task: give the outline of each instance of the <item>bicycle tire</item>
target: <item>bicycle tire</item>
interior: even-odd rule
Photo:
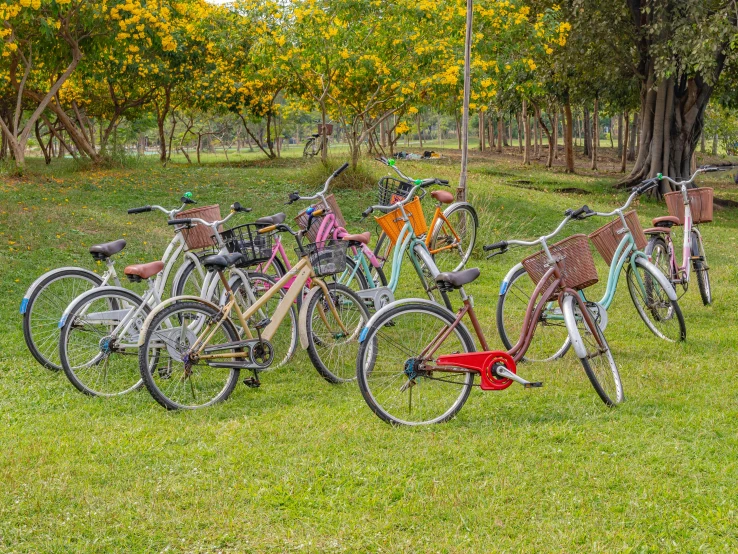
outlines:
[[[425,375],[419,384],[430,389],[423,399],[441,398],[438,393],[443,394],[452,387],[459,386],[459,394],[451,393],[448,401],[441,399],[439,408],[428,409],[427,415],[419,414],[414,420],[410,418],[413,406],[412,391],[418,382],[402,390],[409,381],[406,371],[408,361],[415,358],[442,327],[453,324],[456,315],[442,307],[431,303],[420,302],[399,305],[381,314],[363,334],[356,363],[358,383],[362,396],[374,414],[387,423],[398,426],[414,426],[441,423],[449,420],[457,414],[467,400],[474,382],[474,373],[453,374],[449,380],[434,379],[432,375]],[[460,323],[441,347],[440,355],[454,352],[472,352],[476,350],[473,338],[464,325]],[[427,332],[418,332],[418,324],[423,330],[425,323],[418,320],[423,313],[430,321]],[[399,393],[395,402],[392,397],[392,388]],[[418,342],[418,346],[410,347],[413,340]],[[407,398],[402,397],[408,391]],[[386,343],[386,348],[380,343]]]
[[[140,307],[143,301],[141,297],[131,291],[117,287],[103,287],[79,298],[70,305],[60,334],[59,353],[62,367],[67,378],[80,392],[90,396],[110,397],[123,395],[140,388],[142,384],[135,358],[110,348],[110,343],[106,341],[105,328],[99,324],[79,322],[80,312],[88,316],[94,313],[90,307],[101,299],[105,308],[112,310],[119,310],[124,306],[123,302],[129,302],[132,310]],[[83,338],[90,335],[96,346],[78,349],[71,345],[80,343],[77,337]],[[138,327],[142,327],[143,321],[150,311],[149,305],[144,305]],[[137,333],[129,338],[130,342],[139,340]],[[91,358],[86,358],[93,353],[95,347],[101,349]],[[76,356],[77,351],[83,353],[83,360],[79,360]],[[127,360],[132,360],[132,370],[126,367]],[[102,384],[109,387],[104,391]],[[109,324],[106,328],[111,331]]]
[[[711,285],[708,273],[709,269],[707,264],[703,246],[697,233],[692,232],[692,243],[693,267],[703,305],[707,306],[712,304],[712,296]]]
[[[500,338],[508,351],[519,341],[520,329],[510,329],[510,324],[505,324],[506,320],[516,319],[523,325],[527,305],[535,285],[528,277],[526,270],[521,267],[513,275],[503,293],[499,295],[496,310],[496,325]],[[549,324],[544,310],[537,324],[534,339],[538,349],[540,344],[543,352],[539,355],[535,350],[532,356],[529,348],[522,360],[532,362],[545,362],[562,358],[568,351],[571,344],[565,324],[562,319],[560,324]],[[520,300],[520,309],[523,315],[517,314],[513,317],[509,313],[506,317],[506,307],[512,305],[513,297]],[[550,310],[560,311],[557,303],[553,302]],[[553,346],[553,351],[548,348],[549,344],[561,344],[557,347]],[[551,332],[541,337],[550,329]],[[531,289],[530,295],[527,289]]]
[[[686,340],[686,324],[678,301],[669,299],[667,293],[661,286],[658,280],[647,266],[639,264],[636,259],[632,259],[626,270],[626,278],[630,295],[637,312],[650,331],[656,336],[669,342],[679,342]],[[645,289],[643,295],[634,275],[634,271],[642,270],[647,276],[640,279],[644,284]],[[678,330],[671,324],[675,322],[678,326]]]
[[[345,383],[356,379],[355,364],[359,334],[369,320],[369,313],[364,303],[356,293],[346,286],[338,283],[325,283],[331,295],[331,300],[338,311],[345,328],[351,332],[346,341],[341,340],[347,336],[333,329],[324,330],[318,327],[315,312],[319,306],[326,318],[334,318],[324,299],[325,295],[322,289],[312,296],[306,308],[305,331],[308,341],[307,352],[310,360],[320,375],[327,381],[333,384]],[[336,341],[335,347],[330,350],[326,349],[332,341]],[[325,324],[319,313],[320,322]],[[335,353],[335,348],[340,348],[339,352]],[[340,296],[342,301],[336,302]]]
[[[471,228],[472,235],[467,246],[460,252],[454,249],[441,252],[432,255],[440,272],[454,272],[463,269],[471,257],[475,245],[478,227],[478,216],[475,209],[470,204],[463,202],[453,204],[444,212],[444,216],[451,222],[452,218],[461,216],[457,225],[461,228],[461,222],[465,220],[466,229],[460,230],[451,224],[453,229],[461,235],[461,244]],[[434,250],[446,243],[455,239],[440,235],[445,226],[443,220],[439,220],[432,231],[429,250]],[[468,224],[468,219],[473,223],[470,228]],[[461,259],[456,261],[459,254]]]
[[[284,328],[288,321],[290,328],[289,334],[284,332],[280,334],[279,329],[271,341],[275,350],[274,355],[274,360],[267,370],[278,369],[290,361],[296,350],[299,338],[298,333],[298,322],[297,311],[293,305],[279,328]],[[272,286],[277,283],[272,277],[266,274],[255,272],[248,272],[246,275],[252,285],[257,281],[267,282]],[[231,285],[234,293],[240,289],[241,277],[237,277]],[[275,308],[285,293],[284,288],[276,296],[272,297],[269,301],[276,300]],[[260,315],[257,319],[266,317],[271,318],[273,311]],[[238,302],[243,309],[248,307],[246,302]],[[252,336],[257,337],[256,330],[251,330]],[[259,296],[255,295],[258,301]]]
[[[79,268],[72,268],[52,271],[38,284],[22,307],[23,315],[22,327],[25,342],[30,352],[36,361],[44,367],[53,371],[61,371],[62,367],[59,357],[59,339],[61,330],[58,325],[63,313],[71,302],[81,294],[91,289],[102,285],[102,279],[90,271]],[[57,293],[50,290],[51,285],[65,279],[74,278],[93,286],[72,287],[70,293],[63,298]],[[57,316],[44,317],[44,321],[39,322],[42,329],[35,330],[34,310],[39,308],[42,302],[50,302],[50,308]]]
[[[166,368],[161,367],[162,360],[166,360],[160,351],[165,350],[168,355],[171,349],[175,351],[175,362],[178,354],[182,358],[184,346],[182,342],[168,341],[164,347],[151,345],[153,340],[163,340],[164,333],[157,332],[158,327],[169,318],[176,315],[173,320],[174,327],[165,328],[167,332],[187,334],[181,324],[177,332],[176,322],[191,320],[184,313],[200,311],[201,316],[212,318],[221,313],[203,301],[188,301],[173,304],[160,311],[151,319],[142,345],[139,350],[139,368],[144,385],[153,398],[162,406],[168,410],[188,409],[192,410],[210,406],[228,399],[237,384],[240,373],[240,368],[228,368],[228,374],[222,388],[206,401],[199,404],[184,404],[180,401],[172,399],[173,394],[163,391],[157,382],[155,376],[164,381],[172,382],[189,380],[191,390],[193,395],[192,374],[185,370],[181,378],[172,378],[173,370],[168,362]],[[239,334],[230,319],[224,318],[221,327],[228,340],[222,344],[235,343],[240,340]],[[155,350],[156,365],[150,367],[150,349]],[[191,330],[190,335],[185,337],[189,344],[196,335]],[[240,349],[234,346],[234,352]]]
[[[566,295],[562,303],[565,316],[572,343],[581,343],[586,350],[583,357],[579,352],[576,353],[590,382],[601,400],[610,408],[623,402],[625,398],[619,372],[611,351],[604,335],[596,320],[596,315],[591,312],[594,327],[590,326],[582,315],[577,315],[579,308],[577,300],[570,295]],[[604,352],[600,347],[594,336],[598,336],[604,347]]]
[[[315,155],[312,151],[312,147],[315,140],[314,138],[311,138],[306,141],[305,146],[303,152],[303,157],[312,157]]]

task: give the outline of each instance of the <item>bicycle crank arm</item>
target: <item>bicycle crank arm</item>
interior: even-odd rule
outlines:
[[[517,375],[518,374],[512,372],[505,367],[501,365],[497,365],[493,370],[495,375],[499,378],[506,378],[516,382],[522,385],[526,388],[537,388],[543,386],[543,382],[530,382]]]

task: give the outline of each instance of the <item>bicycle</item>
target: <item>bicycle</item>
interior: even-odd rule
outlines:
[[[475,245],[478,225],[478,216],[473,206],[467,202],[455,202],[451,194],[438,191],[433,198],[439,201],[429,225],[430,232],[426,233],[426,245],[440,271],[458,271],[464,268],[471,256]],[[429,180],[413,179],[402,172],[397,166],[395,160],[381,157],[376,160],[392,168],[400,178],[384,177],[379,183],[379,204],[390,204],[406,196],[413,186],[430,181]],[[382,260],[386,260],[395,242],[383,232],[373,253],[377,255],[384,249],[386,253],[378,256]],[[436,179],[437,184],[448,186],[448,180]],[[442,204],[450,204],[445,210],[441,211]]]
[[[317,156],[322,152],[323,146],[323,140],[319,138],[323,135],[319,134],[312,134],[310,138],[308,138],[305,144],[303,152],[303,157],[307,157],[311,158]],[[327,144],[328,138],[326,135],[325,140]]]
[[[578,292],[597,282],[597,274],[586,235],[575,235],[550,246],[546,242],[559,232],[572,215],[568,215],[555,231],[534,241],[508,240],[485,246],[491,257],[507,252],[510,246],[540,246],[543,250],[523,260],[524,266],[536,283],[535,295],[531,297],[518,341],[508,351],[491,351],[475,313],[473,299],[464,292],[464,286],[473,282],[481,272],[476,268],[439,274],[435,279],[445,291],[459,290],[463,305],[456,313],[426,300],[414,299],[400,300],[378,311],[362,331],[357,359],[357,373],[360,390],[367,404],[380,419],[394,425],[421,425],[445,422],[456,415],[468,398],[476,376],[480,376],[480,388],[484,391],[501,391],[516,382],[527,388],[541,387],[542,383],[528,381],[517,374],[517,363],[522,360],[531,342],[542,313],[550,301],[558,301],[571,341],[587,376],[600,399],[609,407],[625,400],[619,372],[600,325],[602,314],[595,304],[585,302]],[[483,351],[477,352],[474,340],[463,320],[467,315]]]
[[[131,282],[147,281],[148,287],[142,297],[123,287],[112,286],[98,287],[84,293],[69,304],[60,321],[59,356],[65,375],[78,390],[92,396],[113,396],[125,394],[141,386],[137,360],[134,365],[127,363],[138,348],[138,334],[145,318],[154,307],[172,303],[163,301],[157,282],[166,266],[162,260],[145,264],[137,264],[126,267],[124,273]],[[262,274],[247,275],[235,268],[229,285],[239,292],[238,300],[245,307],[256,302],[256,292],[268,290],[274,282]],[[189,229],[194,223],[209,228],[222,255],[228,252],[218,229],[237,213],[251,211],[235,203],[226,219],[210,222],[197,218],[169,220],[170,224]],[[220,282],[208,273],[197,296],[212,304],[218,302]],[[285,363],[293,353],[297,340],[296,315],[291,313],[291,334],[287,337],[280,336],[279,349],[280,355],[283,348],[287,350],[281,363]],[[180,300],[194,297],[180,296]]]
[[[661,174],[657,174],[656,181],[666,180],[680,190],[663,195],[670,215],[657,217],[652,220],[654,227],[644,231],[650,238],[645,252],[672,282],[675,288],[680,284],[684,294],[688,289],[692,268],[696,276],[699,292],[704,305],[711,305],[712,296],[708,265],[701,233],[697,224],[711,222],[713,218],[713,188],[688,188],[694,181],[698,174],[719,171],[724,168],[712,167],[705,167],[697,170],[687,181],[676,181]],[[681,261],[677,263],[677,249],[672,238],[672,226],[684,225]]]
[[[91,270],[78,267],[64,267],[51,270],[38,277],[29,287],[25,293],[20,306],[24,339],[29,350],[38,363],[49,370],[58,371],[62,369],[58,353],[59,329],[58,324],[62,314],[71,301],[87,290],[107,285],[122,286],[115,269],[112,257],[126,247],[126,240],[118,240],[91,246],[88,251],[98,263],[105,263],[106,269],[101,276]],[[156,287],[159,295],[163,294],[167,282],[180,258],[185,257],[172,279],[173,294],[189,288],[199,289],[199,284],[195,282],[202,273],[198,255],[187,248],[185,236],[177,232],[165,250],[162,260],[165,264],[163,271],[157,278]],[[170,210],[157,205],[128,209],[130,215],[158,210],[167,215],[168,219],[173,219],[190,204],[195,204],[190,192],[181,197],[182,206]]]
[[[287,224],[281,223],[259,229],[258,234],[264,236],[275,231],[288,232],[296,238],[300,260],[280,279],[248,308],[242,311],[223,272],[228,267],[241,263],[243,254],[239,252],[205,258],[204,264],[208,271],[217,273],[226,292],[226,303],[218,307],[202,299],[188,298],[172,299],[169,304],[157,307],[145,320],[139,341],[139,368],[146,387],[159,404],[168,409],[193,409],[208,406],[227,399],[237,384],[241,368],[252,371],[254,376],[244,381],[247,386],[260,387],[259,373],[270,366],[274,357],[271,341],[309,278],[311,287],[299,314],[300,342],[319,374],[330,383],[341,383],[355,380],[354,366],[359,332],[369,318],[368,311],[356,294],[344,285],[324,282],[320,277],[341,272],[345,266],[347,241],[332,241],[302,245],[303,231],[295,232]],[[249,323],[270,298],[286,289],[270,317],[255,321],[256,338],[249,332]],[[246,337],[241,338],[231,317],[233,309]]]
[[[642,250],[646,245],[645,236],[635,211],[625,212],[635,199],[656,185],[648,180],[632,192],[624,206],[607,213],[594,212],[585,206],[575,211],[567,210],[567,214],[577,214],[570,219],[581,220],[593,216],[617,218],[589,235],[609,267],[606,289],[602,297],[597,303],[605,314],[613,303],[620,277],[625,269],[629,294],[638,314],[651,332],[659,338],[672,342],[686,340],[686,325],[675,291],[667,278],[650,260],[648,253]],[[518,326],[530,298],[532,285],[523,266],[519,263],[509,271],[501,283],[496,312],[496,324],[501,339],[506,348],[510,348],[518,334]],[[526,361],[548,361],[562,357],[568,350],[570,345],[562,314],[555,304],[551,304],[541,311],[536,343],[526,356]]]

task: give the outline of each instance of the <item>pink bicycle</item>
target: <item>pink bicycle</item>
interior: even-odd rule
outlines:
[[[694,269],[700,294],[704,305],[712,304],[711,287],[709,277],[709,267],[707,262],[701,233],[697,224],[711,222],[713,218],[713,188],[690,188],[697,174],[725,170],[717,167],[705,167],[697,170],[687,181],[676,181],[659,173],[653,181],[666,180],[679,190],[663,195],[670,215],[653,218],[653,228],[645,230],[645,234],[651,235],[645,252],[671,281],[676,289],[677,285],[681,285],[684,294],[688,290],[692,269]],[[672,226],[684,225],[681,263],[677,263],[677,250],[672,237]]]

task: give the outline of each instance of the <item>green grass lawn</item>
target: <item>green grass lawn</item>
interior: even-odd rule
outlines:
[[[115,400],[84,398],[63,376],[37,366],[24,347],[18,307],[26,287],[43,271],[66,264],[97,268],[87,252],[88,245],[124,237],[130,244],[118,258],[117,266],[158,259],[172,234],[160,213],[127,216],[126,208],[147,204],[175,205],[182,192],[191,191],[200,204],[240,202],[254,208],[253,217],[284,210],[293,218],[299,207],[283,207],[288,191],[312,192],[320,187],[316,164],[290,160],[231,168],[221,165],[161,167],[152,160],[115,170],[77,171],[71,166],[34,164],[23,179],[0,178],[0,441],[0,552],[526,552],[738,551],[738,323],[737,212],[716,209],[714,224],[704,226],[715,305],[703,308],[695,284],[681,301],[688,328],[687,344],[668,344],[653,337],[638,318],[622,279],[606,332],[620,369],[627,401],[611,411],[599,401],[573,354],[556,363],[521,366],[524,377],[545,382],[543,389],[525,390],[516,386],[495,394],[474,390],[458,417],[445,425],[421,429],[395,429],[379,421],[366,406],[356,386],[331,386],[320,378],[302,351],[288,367],[263,375],[260,390],[239,386],[227,403],[192,413],[167,413],[143,390]],[[596,175],[573,176],[518,166],[519,160],[475,160],[470,170],[470,195],[481,216],[480,244],[513,237],[535,237],[553,228],[566,208],[587,204],[603,211],[624,203],[627,194],[612,188],[616,176]],[[482,278],[469,287],[493,347],[502,346],[493,326],[500,278],[529,251],[515,251],[489,262],[478,256],[470,265],[482,267]],[[340,190],[336,196],[352,229],[375,228],[359,221],[361,211],[376,199],[374,190]],[[407,174],[457,179],[457,166],[442,161],[404,164]],[[709,182],[721,197],[738,200],[730,175],[720,174]],[[643,225],[666,208],[644,200],[638,207]],[[568,232],[590,232],[604,221],[572,224]],[[413,294],[413,273],[405,272],[402,295]],[[384,168],[367,163],[367,169],[379,178]],[[605,290],[601,281],[591,296]]]

